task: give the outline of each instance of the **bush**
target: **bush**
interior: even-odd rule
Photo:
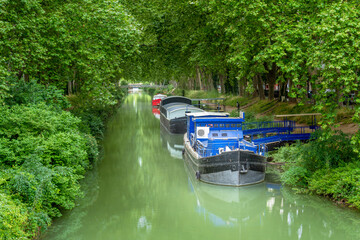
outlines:
[[[52,108],[43,104],[26,106],[22,105],[17,105],[10,107],[5,106],[0,108],[1,115],[0,116],[0,137],[15,139],[21,138],[25,136],[42,136],[46,137],[57,132],[75,131],[79,132],[78,128],[81,121],[80,119],[74,116],[70,112],[62,111],[53,111]]]
[[[92,99],[84,94],[69,97],[75,104],[71,108],[68,99],[63,96],[63,92],[52,86],[42,86],[34,81],[26,82],[13,77],[6,82],[11,83],[8,88],[10,95],[0,97],[0,167],[0,239],[34,239],[50,224],[51,218],[61,216],[61,211],[65,209],[72,209],[75,205],[75,200],[83,195],[80,186],[79,180],[83,178],[86,170],[92,166],[98,158],[99,152],[96,137],[101,140],[105,128],[104,123],[116,109],[118,103],[124,95],[124,90],[117,87],[106,88],[106,93],[111,95],[111,98]],[[64,107],[73,112],[63,111]]]
[[[81,95],[75,95],[69,96],[69,100],[72,106],[71,112],[76,116],[81,119],[80,129],[84,132],[95,136],[97,140],[102,140],[105,129],[105,123],[113,114],[117,109],[117,105],[108,105],[104,106],[95,104],[85,95],[79,94]],[[120,92],[117,96],[121,99],[124,94]]]
[[[29,215],[25,205],[18,201],[13,201],[8,194],[0,193],[0,239],[19,239],[29,237],[30,234],[25,230],[24,225],[26,225],[28,221]]]
[[[283,168],[284,172],[281,177],[281,181],[285,184],[295,187],[307,188],[311,191],[321,195],[327,196],[337,201],[347,202],[360,209],[360,166],[357,160],[357,155],[353,147],[350,143],[350,138],[340,132],[330,137],[319,132],[315,135],[318,139],[303,145],[298,144],[280,148],[277,153],[273,154],[274,160],[280,162],[286,162]]]
[[[327,196],[337,201],[346,202],[359,209],[360,209],[360,165],[357,163],[351,163],[346,166],[328,170],[324,169],[319,170],[315,172],[312,178],[309,183],[309,189],[317,193],[317,194]]]
[[[90,168],[90,164],[96,161],[98,154],[97,144],[95,138],[80,130],[81,120],[68,112],[56,110],[50,106],[42,104],[39,105],[15,105],[11,107],[1,107],[0,126],[0,185],[8,199],[12,199],[22,209],[29,209],[27,218],[18,221],[13,228],[23,230],[15,234],[34,237],[40,228],[46,228],[50,221],[50,217],[61,216],[61,209],[70,209],[74,207],[76,198],[83,195],[80,189],[79,180],[83,178],[85,171]],[[28,223],[19,225],[21,221],[25,221]],[[11,231],[5,234],[14,235]],[[24,230],[25,226],[29,230]]]
[[[5,103],[10,106],[18,104],[24,104],[26,105],[31,104],[35,104],[44,103],[49,106],[51,106],[58,110],[64,109],[70,107],[70,105],[68,101],[64,95],[64,91],[58,89],[54,86],[50,85],[46,87],[44,85],[38,84],[36,80],[32,80],[28,82],[24,81],[23,79],[19,79],[15,77],[10,77],[7,82],[9,82],[9,89],[8,93],[12,96],[5,99]]]

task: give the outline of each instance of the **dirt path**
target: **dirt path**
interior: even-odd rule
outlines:
[[[339,130],[346,134],[348,134],[353,135],[359,131],[359,125],[357,124],[352,123],[350,124],[341,124],[340,122],[340,126],[337,128],[335,128],[335,130]]]

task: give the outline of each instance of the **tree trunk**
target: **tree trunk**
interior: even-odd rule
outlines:
[[[225,75],[223,74],[219,74],[219,80],[221,88],[221,93],[225,93]]]
[[[72,87],[72,81],[68,81],[67,95],[68,94],[69,95],[73,94]]]
[[[263,82],[260,74],[255,75],[257,76],[257,85],[259,93],[260,100],[264,100],[265,98],[264,90],[263,86]]]
[[[243,78],[239,80],[238,83],[239,92],[239,96],[245,96],[245,86],[246,80],[247,79]]]
[[[188,86],[189,90],[195,90],[195,83],[194,85],[195,79],[191,77],[189,77],[188,80],[188,84],[189,88]]]
[[[196,68],[197,78],[199,85],[199,90],[204,90],[203,87],[203,86],[201,78],[201,71],[199,67],[197,66]]]
[[[212,73],[209,73],[207,80],[208,78],[208,90],[210,91],[214,90],[214,86]]]
[[[274,98],[274,86],[276,82],[276,73],[270,73],[269,78],[268,76],[269,92],[269,100],[273,100]]]
[[[285,97],[286,95],[286,91],[287,83],[286,81],[284,82],[280,82],[279,85],[279,101],[282,101],[282,97]]]
[[[252,97],[257,97],[259,96],[258,83],[257,75],[255,75],[252,80],[253,80],[253,85],[254,91],[252,95],[254,96]]]
[[[276,83],[278,69],[275,63],[272,63],[271,69],[268,68],[268,64],[264,64],[265,66],[265,70],[266,68],[268,72],[267,77],[267,79],[269,87],[269,91],[268,98],[269,100],[273,100],[274,98],[274,86]]]
[[[18,74],[17,75],[19,81],[22,77],[23,75],[23,72],[19,70]]]
[[[29,82],[30,81],[30,77],[29,74],[24,74],[24,80],[25,82]]]

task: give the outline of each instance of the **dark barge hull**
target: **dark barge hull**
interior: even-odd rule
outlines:
[[[161,113],[160,116],[160,122],[165,129],[171,133],[176,134],[183,134],[186,132],[187,124],[187,120],[185,116],[169,120]]]
[[[224,153],[214,156],[201,158],[197,158],[197,154],[191,147],[185,135],[184,138],[184,146],[185,150],[184,155],[184,159],[186,163],[199,180],[212,184],[232,186],[243,186],[263,182],[265,178],[266,164],[266,157],[255,154],[250,151],[239,150],[223,152]]]

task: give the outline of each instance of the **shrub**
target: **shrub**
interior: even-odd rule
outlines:
[[[15,77],[11,77],[8,79],[9,85],[9,89],[8,93],[12,96],[5,99],[5,103],[8,105],[26,104],[25,105],[31,104],[35,104],[44,103],[49,106],[51,106],[58,110],[64,109],[70,107],[70,105],[68,101],[64,95],[64,91],[58,89],[54,86],[50,85],[46,87],[44,85],[38,84],[36,80],[32,80],[28,82],[24,81],[23,79],[19,79]]]
[[[42,136],[46,137],[56,132],[77,131],[79,123],[80,125],[81,120],[70,113],[65,111],[54,111],[49,107],[43,104],[26,106],[22,105],[17,105],[10,107],[5,106],[0,108],[1,115],[0,116],[0,137],[15,139],[30,135],[35,136]]]
[[[46,228],[50,221],[50,217],[60,216],[61,209],[72,209],[75,205],[75,199],[82,195],[80,188],[79,180],[83,178],[84,173],[97,158],[98,154],[97,144],[95,138],[86,133],[80,131],[81,120],[68,112],[55,110],[51,106],[41,105],[15,105],[11,107],[1,107],[0,126],[0,185],[9,199],[13,199],[21,209],[27,209],[27,223],[23,224],[18,221],[13,228],[21,229],[19,236],[24,232],[34,237],[41,228]]]
[[[318,194],[328,196],[333,199],[337,201],[345,201],[351,204],[351,205],[360,209],[360,165],[357,163],[351,163],[346,166],[328,170],[323,169],[316,171],[309,183],[309,189],[317,193]]]
[[[353,147],[350,143],[350,138],[341,133],[330,136],[325,135],[319,131],[315,136],[319,138],[304,145],[298,144],[280,148],[277,153],[273,154],[274,161],[287,162],[283,168],[284,172],[281,177],[282,182],[293,187],[299,187],[306,188],[320,195],[327,196],[337,201],[345,201],[360,209],[360,166],[357,160],[357,155]]]
[[[28,233],[23,226],[27,224],[28,219],[29,215],[26,209],[26,206],[20,202],[12,200],[8,194],[0,193],[0,239],[19,239],[29,237]]]

